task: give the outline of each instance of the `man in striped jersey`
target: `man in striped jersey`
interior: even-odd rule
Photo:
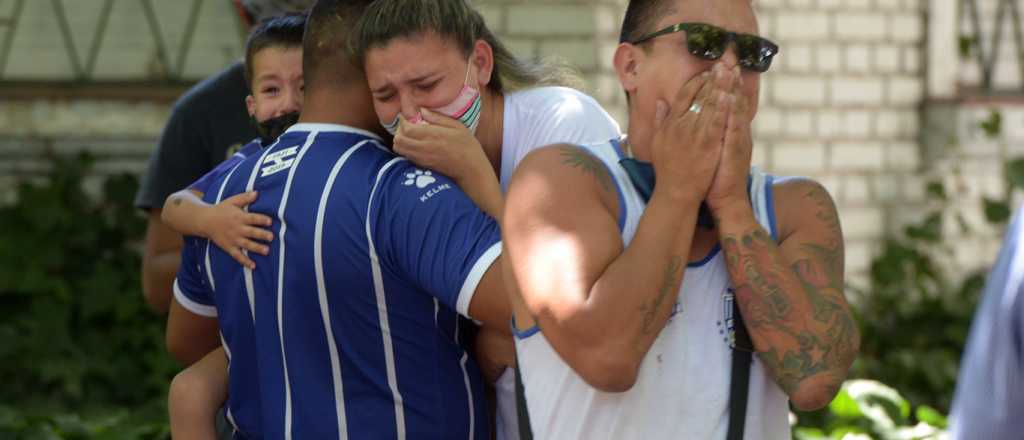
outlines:
[[[374,130],[380,131],[362,71],[353,66],[346,48],[348,30],[370,0],[322,0],[311,10],[304,41],[305,104],[299,122],[259,155],[251,156],[213,183],[203,199],[212,203],[239,193],[258,190],[260,197],[249,209],[272,216],[274,238],[268,256],[252,255],[256,269],[245,269],[209,241],[188,239],[178,274],[168,332],[213,347],[222,341],[230,363],[228,413],[240,438],[485,438],[487,430],[479,370],[466,351],[461,336],[466,317],[507,330],[509,313],[496,260],[500,253],[500,234],[496,222],[480,210],[448,178],[416,167],[388,152]],[[220,337],[212,330],[219,323]]]

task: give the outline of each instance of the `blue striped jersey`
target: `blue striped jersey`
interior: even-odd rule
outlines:
[[[217,317],[230,367],[228,414],[240,438],[309,439],[348,438],[360,439],[485,438],[488,432],[482,394],[482,378],[461,337],[470,301],[480,279],[501,252],[500,231],[494,220],[481,212],[449,178],[416,167],[386,150],[378,138],[367,132],[333,124],[297,124],[271,145],[213,181],[204,198],[209,203],[252,189],[261,194],[249,210],[272,215],[274,238],[269,256],[251,254],[256,270],[244,269],[209,241],[188,238],[174,289],[177,301],[195,314]]]

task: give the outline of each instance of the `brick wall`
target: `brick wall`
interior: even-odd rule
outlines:
[[[476,0],[477,4],[490,28],[497,33],[515,54],[524,57],[554,57],[568,62],[580,70],[587,82],[588,90],[618,120],[624,124],[626,120],[625,98],[612,68],[612,57],[618,41],[619,29],[626,2],[622,0],[568,0],[543,2],[522,0]]]
[[[847,241],[847,266],[852,274],[863,271],[887,224],[922,198],[921,167],[917,138],[924,85],[922,71],[924,15],[919,1],[895,0],[854,1],[822,0],[757,0],[756,4],[763,34],[778,41],[781,48],[777,62],[763,80],[761,110],[755,122],[756,160],[777,174],[811,176],[822,182],[836,198]]]
[[[755,126],[755,163],[777,174],[810,176],[826,185],[837,200],[847,240],[847,265],[852,275],[862,274],[884,231],[922,213],[923,182],[960,156],[927,153],[934,149],[920,140],[923,126],[921,109],[931,96],[954,97],[960,85],[949,82],[971,80],[970,65],[940,62],[951,56],[935,56],[936,51],[956,50],[958,15],[950,0],[755,0],[763,34],[779,42],[782,51],[771,72],[763,80],[761,107]],[[39,170],[32,154],[46,147],[63,151],[86,145],[106,159],[100,170],[141,170],[168,113],[167,103],[90,100],[78,101],[51,99],[10,101],[0,98],[0,188],[14,175]],[[477,5],[494,31],[520,56],[560,56],[581,69],[591,93],[625,126],[625,101],[611,66],[625,0],[476,0]],[[995,155],[984,139],[956,132],[962,143],[972,145],[970,188],[992,188],[1005,154],[1005,146]],[[219,69],[223,61],[238,56],[212,38],[195,40],[206,47],[206,62],[189,60],[187,72],[199,77]],[[55,59],[63,44],[52,36],[34,35],[54,25],[40,12],[29,37],[19,37],[14,48],[33,40],[32,53]],[[974,110],[961,111],[956,103],[938,126],[967,128],[967,122],[987,114],[988,106],[974,104]],[[202,19],[228,29],[232,12],[227,7],[209,11]],[[139,45],[135,58],[125,56],[123,62],[152,63],[151,49]],[[127,5],[111,20],[122,25],[122,35],[131,34],[125,14],[138,18]],[[1024,128],[1024,115],[1010,111],[1003,125]],[[159,2],[169,15],[186,16],[170,3]],[[0,0],[0,18],[13,2]],[[149,72],[142,67],[124,68],[131,72]],[[999,145],[1012,144],[1019,138],[1007,139]],[[927,32],[933,42],[925,43]]]

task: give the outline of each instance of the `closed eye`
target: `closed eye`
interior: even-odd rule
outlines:
[[[441,81],[442,80],[438,79],[431,82],[423,84],[417,84],[417,89],[424,92],[429,92],[433,90]]]

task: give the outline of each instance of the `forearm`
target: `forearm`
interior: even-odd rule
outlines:
[[[666,323],[674,306],[689,254],[696,223],[699,201],[686,203],[663,196],[656,192],[640,220],[637,231],[629,245],[611,261],[591,284],[583,304],[574,310],[570,317],[553,317],[550,323],[541,322],[547,336],[551,333],[545,325],[559,325],[564,344],[578,346],[585,355],[571,362],[577,370],[592,367],[599,370],[617,372],[602,389],[621,390],[629,388],[642,360]]]
[[[167,197],[162,214],[162,221],[171,228],[183,235],[199,236],[207,239],[203,218],[207,210],[212,209],[213,205],[205,203],[199,196],[188,190],[181,190]]]
[[[777,382],[799,408],[812,408],[826,405],[843,381],[856,355],[859,335],[848,307],[842,299],[841,273],[824,286],[817,286],[799,275],[801,267],[812,263],[807,261],[791,262],[783,254],[772,238],[757,222],[750,208],[746,205],[718,217],[718,228],[735,296],[756,351]],[[825,268],[818,267],[817,272],[827,272]]]
[[[152,309],[162,314],[166,314],[173,295],[173,284],[180,262],[180,248],[167,249],[157,253],[143,255],[143,288],[145,299]]]
[[[515,362],[515,348],[512,336],[483,326],[477,334],[474,346],[475,357],[485,379],[490,383],[495,383],[499,378],[506,368],[514,366]]]

